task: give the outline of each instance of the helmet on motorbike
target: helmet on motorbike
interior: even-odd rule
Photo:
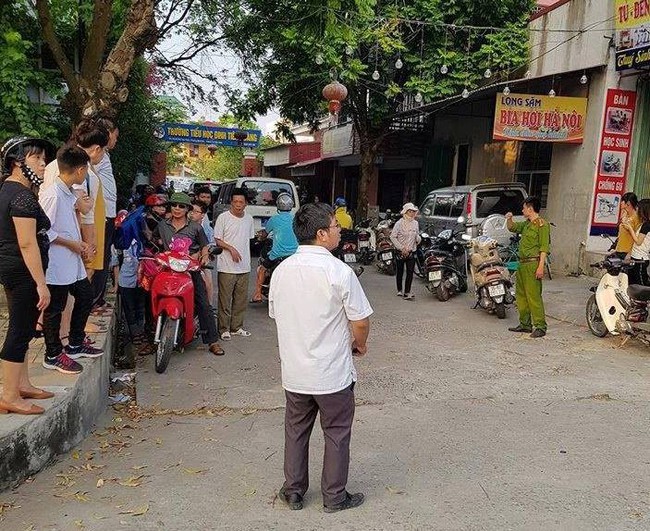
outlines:
[[[1,172],[3,177],[10,174],[16,162],[23,162],[28,155],[35,150],[44,151],[47,163],[54,159],[56,154],[56,149],[53,143],[45,139],[22,136],[17,136],[9,139],[0,150]],[[40,185],[41,181],[30,169],[23,166],[23,172],[28,180],[34,184]]]
[[[165,206],[167,202],[167,197],[162,194],[152,194],[146,198],[145,202],[145,206],[150,207],[161,206]]]
[[[281,192],[277,197],[276,202],[277,210],[280,212],[287,212],[291,211],[294,207],[294,201],[291,195],[287,192]]]
[[[337,208],[342,207],[346,207],[347,204],[345,198],[343,197],[339,197],[335,199],[334,206]]]

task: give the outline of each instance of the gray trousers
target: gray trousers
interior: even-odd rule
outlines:
[[[284,489],[287,495],[296,493],[304,497],[309,485],[308,469],[310,437],[317,413],[320,412],[320,421],[324,436],[324,451],[321,486],[324,505],[335,505],[345,500],[349,466],[349,451],[352,424],[355,410],[354,383],[337,393],[322,395],[307,395],[285,391],[286,402],[285,419]]]
[[[218,324],[219,334],[236,331],[244,326],[244,317],[247,305],[249,273],[238,274],[218,272]]]

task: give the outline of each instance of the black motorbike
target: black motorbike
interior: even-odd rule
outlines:
[[[439,301],[447,301],[452,296],[458,293],[467,291],[467,257],[465,243],[458,238],[463,230],[454,231],[450,229],[446,229],[433,239],[432,245],[425,253],[425,265],[427,288],[430,292],[434,293]]]
[[[371,265],[374,259],[374,254],[371,248],[371,233],[370,228],[371,219],[366,219],[358,223],[355,230],[357,234],[358,246],[357,244],[358,252],[358,262],[364,265]]]
[[[358,244],[358,236],[356,230],[341,229],[341,237],[339,247],[332,252],[335,256],[351,267],[358,278],[364,271],[364,267],[358,264],[359,247]]]

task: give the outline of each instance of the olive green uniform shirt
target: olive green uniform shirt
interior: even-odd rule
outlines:
[[[534,222],[526,220],[522,222],[514,222],[511,232],[519,233],[521,237],[519,244],[519,259],[528,258],[539,257],[541,252],[549,253],[550,247],[550,224],[539,216]]]

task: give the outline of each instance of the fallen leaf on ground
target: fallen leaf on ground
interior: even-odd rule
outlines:
[[[79,450],[74,450],[72,453],[72,458],[75,459],[80,459],[80,454]]]
[[[98,488],[100,488],[104,486],[105,480],[101,478],[99,479],[98,480],[96,486]]]
[[[131,476],[128,478],[124,480],[117,482],[121,485],[129,487],[137,487],[141,485],[142,483],[141,478],[145,477],[142,475],[138,475],[140,476]]]
[[[386,486],[386,489],[392,494],[404,494],[405,492],[403,490],[389,486]]]
[[[140,470],[148,467],[148,465],[140,465],[131,467],[133,470]]]
[[[119,512],[119,514],[129,514],[133,516],[140,516],[145,514],[149,509],[149,504],[146,504],[146,505],[133,509]]]
[[[56,477],[59,478],[56,485],[61,486],[68,487],[73,485],[77,482],[74,481],[73,476],[65,474],[57,474]]]
[[[188,474],[200,474],[205,472],[206,471],[202,469],[184,468],[183,471]]]
[[[75,520],[74,522],[77,527],[81,529],[85,529],[85,526],[83,520]]]
[[[90,500],[91,499],[87,496],[87,492],[84,492],[78,491],[74,494],[74,498],[78,501],[83,502],[89,502]]]

